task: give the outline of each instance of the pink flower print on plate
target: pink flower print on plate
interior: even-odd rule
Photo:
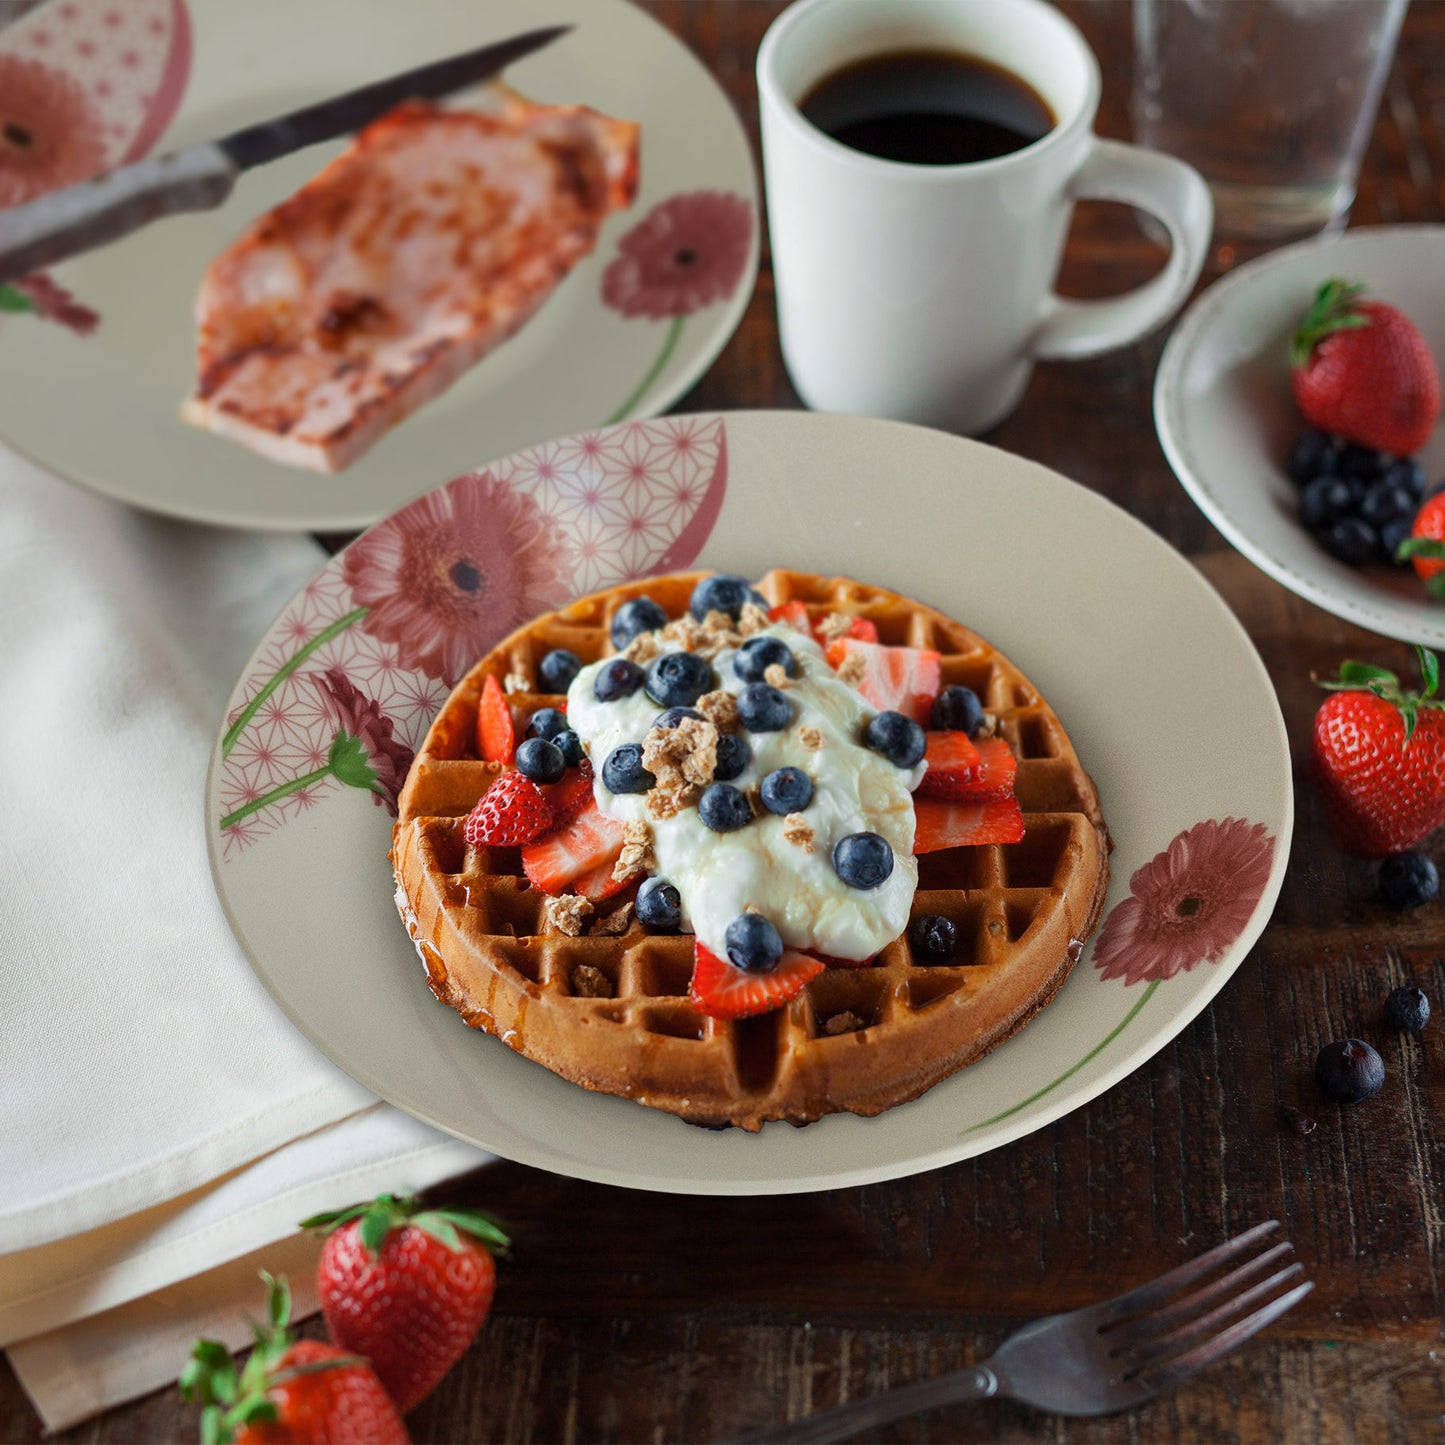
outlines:
[[[557,527],[530,496],[483,472],[465,475],[428,494],[372,528],[346,551],[342,566],[355,603],[368,609],[361,625],[379,639],[394,644],[400,665],[454,685],[492,645],[524,622],[566,599],[566,545]]]
[[[628,317],[645,316],[655,320],[690,315],[733,294],[745,272],[752,247],[754,223],[752,204],[740,195],[714,191],[702,191],[673,196],[657,205],[618,242],[619,255],[605,270],[602,287],[603,302]]]
[[[173,118],[184,94],[191,63],[191,27],[184,0],[49,0],[0,33],[0,133],[15,125],[29,135],[30,158],[17,156],[13,132],[9,150],[0,145],[0,205],[11,205],[148,154]]]
[[[1271,871],[1275,840],[1264,826],[1233,817],[1222,820],[1205,820],[1177,835],[1167,849],[1136,870],[1130,881],[1130,894],[1109,913],[1093,949],[1093,961],[1104,979],[1122,978],[1128,984],[1166,980],[1206,962],[1217,963],[1244,931],[1265,890]]]
[[[107,153],[102,123],[79,83],[66,73],[40,61],[0,53],[0,209],[22,204],[53,190],[93,176],[104,169]]]

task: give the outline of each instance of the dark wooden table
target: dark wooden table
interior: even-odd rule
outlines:
[[[1289,872],[1274,918],[1249,959],[1210,1008],[1144,1067],[1087,1106],[1007,1148],[914,1178],[817,1195],[734,1199],[672,1197],[601,1187],[502,1163],[468,1178],[454,1192],[508,1218],[518,1241],[482,1339],[409,1423],[417,1441],[705,1441],[977,1360],[1021,1322],[1118,1293],[1262,1218],[1282,1219],[1317,1289],[1267,1334],[1145,1410],[1095,1421],[1062,1420],[1006,1403],[961,1406],[887,1430],[886,1440],[1225,1441],[1401,1441],[1445,1438],[1445,1137],[1445,1020],[1404,1043],[1379,1022],[1386,990],[1413,980],[1445,1008],[1442,904],[1399,916],[1376,901],[1372,867],[1345,858],[1331,843],[1303,759],[1318,693],[1309,679],[1353,655],[1409,671],[1411,649],[1349,626],[1290,594],[1228,548],[1171,475],[1150,422],[1150,390],[1164,334],[1100,360],[1040,367],[1018,412],[985,440],[1048,465],[1120,503],[1195,561],[1247,627],[1276,685],[1295,752],[1298,816]],[[1445,220],[1445,3],[1414,0],[1368,153],[1352,224]],[[777,0],[648,0],[646,7],[708,62],[757,141],[753,56]],[[779,354],[767,256],[738,334],[678,410],[798,406]],[[1122,207],[1081,208],[1065,262],[1065,289],[1084,295],[1122,289],[1157,267],[1159,255]],[[1377,1043],[1390,1074],[1383,1093],[1354,1109],[1325,1105],[1313,1091],[1312,1062],[1320,1043],[1353,1031]],[[1128,138],[1129,7],[1120,0],[1073,0],[1066,5],[1104,60],[1103,133]],[[195,1439],[196,1414],[170,1390],[135,1403],[60,1437],[80,1442]],[[39,1424],[8,1367],[0,1365],[0,1431],[7,1440],[38,1439]],[[1281,1106],[1303,1103],[1320,1126],[1303,1138],[1281,1123]]]

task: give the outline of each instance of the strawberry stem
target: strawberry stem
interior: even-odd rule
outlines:
[[[1298,368],[1306,365],[1315,346],[1326,337],[1336,331],[1366,327],[1371,324],[1369,317],[1353,308],[1353,303],[1366,289],[1363,284],[1334,278],[1324,283],[1317,291],[1313,301],[1291,343],[1291,365]]]

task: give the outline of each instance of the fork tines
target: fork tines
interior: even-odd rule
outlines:
[[[1308,1280],[1284,1289],[1304,1271],[1297,1261],[1267,1273],[1294,1248],[1285,1240],[1269,1244],[1270,1237],[1280,1228],[1278,1220],[1268,1220],[1133,1291],[1097,1306],[1098,1327],[1119,1367],[1121,1380],[1135,1380],[1153,1390],[1163,1389],[1219,1358],[1290,1309],[1314,1287]],[[1215,1273],[1232,1264],[1227,1273]]]

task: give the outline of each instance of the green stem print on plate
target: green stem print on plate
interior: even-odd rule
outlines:
[[[1051,1082],[1011,1107],[988,1119],[972,1126],[968,1132],[973,1132],[996,1124],[1029,1106],[1046,1095],[1073,1076],[1113,1042],[1127,1027],[1139,1013],[1159,986],[1159,979],[1151,982],[1142,995],[1125,1016],[1095,1047]]]
[[[222,742],[222,758],[228,756],[250,721],[273,693],[296,669],[326,643],[350,627],[368,613],[368,607],[358,607],[335,621],[305,644],[287,660],[245,706],[224,734]]]
[[[219,827],[223,831],[273,803],[332,777],[349,786],[385,796],[385,790],[382,786],[367,749],[361,738],[339,728],[331,744],[326,765],[306,774],[279,785],[266,794],[239,807],[221,819]]]
[[[1005,1111],[969,1128],[969,1133],[1001,1122],[1041,1099],[1082,1070],[1121,1036],[1164,982],[1203,963],[1219,963],[1247,929],[1268,884],[1274,860],[1275,837],[1262,825],[1231,817],[1204,820],[1177,834],[1168,847],[1133,872],[1129,894],[1108,913],[1095,943],[1091,960],[1102,981],[1122,979],[1126,987],[1147,983],[1142,995],[1103,1039],[1055,1079]]]
[[[603,425],[612,425],[626,419],[652,386],[667,364],[676,348],[686,318],[679,316],[673,319],[661,350],[649,369],[633,391],[621,405],[607,420]]]
[[[35,312],[38,308],[35,303],[27,296],[11,284],[0,285],[0,312],[9,313]]]

